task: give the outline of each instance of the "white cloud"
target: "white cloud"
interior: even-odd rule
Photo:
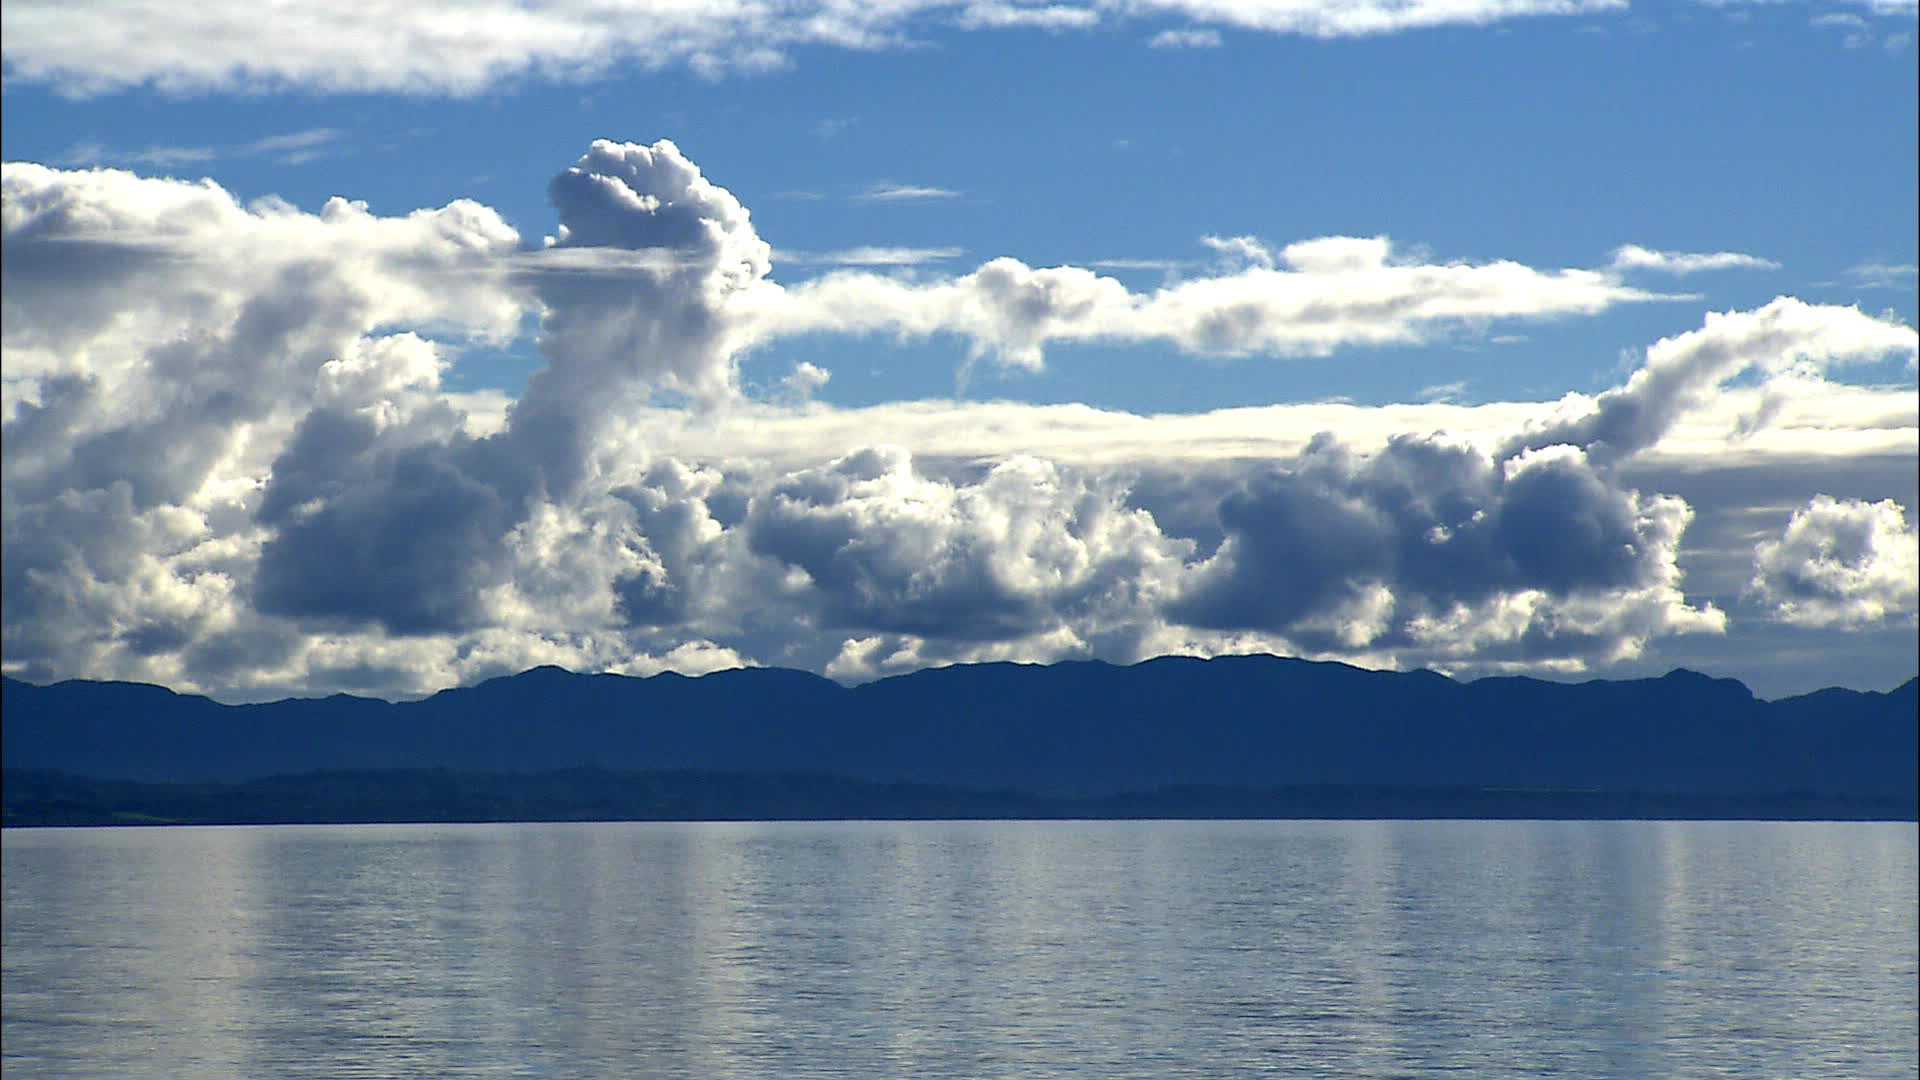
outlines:
[[[1617,271],[1642,270],[1679,275],[1734,269],[1774,270],[1781,268],[1778,262],[1751,255],[1733,252],[1693,253],[1654,250],[1630,244],[1615,249],[1610,266]]]
[[[1001,29],[1028,28],[1055,31],[1090,28],[1100,21],[1100,13],[1088,7],[1053,4],[1020,4],[972,0],[961,10],[957,21],[960,26],[970,29]]]
[[[1920,282],[1920,266],[1910,263],[1899,264],[1875,261],[1857,264],[1848,269],[1847,274],[1850,284],[1857,288],[1876,290],[1898,290],[1913,291]]]
[[[780,380],[781,397],[789,402],[808,401],[832,379],[830,371],[809,362],[799,362],[789,374]]]
[[[1551,16],[1573,16],[1626,11],[1626,0],[1519,0],[1510,3],[1456,2],[1445,0],[1356,0],[1346,3],[1324,3],[1311,0],[1122,0],[1121,6],[1133,12],[1183,16],[1198,23],[1274,33],[1295,34],[1324,38],[1378,35],[1439,26],[1484,25],[1516,18]]]
[[[1135,293],[1116,279],[1076,267],[1035,268],[1010,258],[995,259],[959,278],[911,281],[868,273],[840,272],[744,299],[759,306],[756,333],[765,338],[816,332],[883,333],[915,338],[950,332],[970,339],[976,356],[990,356],[1013,367],[1040,368],[1046,346],[1054,342],[1169,343],[1188,353],[1213,355],[1324,356],[1343,346],[1411,345],[1504,319],[1537,319],[1596,313],[1618,304],[1666,299],[1593,270],[1542,271],[1516,263],[1425,263],[1397,259],[1387,238],[1329,237],[1287,245],[1276,256],[1251,238],[1209,238],[1208,243],[1247,262],[1239,271],[1188,279],[1148,293]]]
[[[1657,444],[1683,415],[1706,402],[1726,380],[1754,368],[1775,376],[1800,368],[1815,371],[1834,365],[1872,361],[1891,356],[1913,356],[1920,347],[1920,338],[1911,327],[1866,315],[1855,308],[1815,305],[1783,296],[1754,311],[1709,313],[1700,329],[1663,339],[1647,349],[1645,363],[1622,386],[1591,399],[1571,394],[1562,404],[1560,415],[1531,429],[1516,445],[1543,447],[1562,443],[1587,447],[1594,455],[1612,460],[1628,457]]]
[[[1915,0],[1852,0],[1855,4],[1864,8],[1874,15],[1889,17],[1913,17],[1920,12],[1920,3]]]
[[[777,404],[742,398],[736,358],[754,344],[799,332],[961,333],[1014,357],[1057,340],[1157,340],[1190,352],[1310,352],[1427,337],[1500,319],[1570,315],[1650,297],[1601,272],[1399,259],[1385,238],[1323,238],[1277,249],[1233,239],[1226,271],[1142,294],[1080,268],[1034,269],[1003,259],[956,278],[921,280],[843,273],[784,288],[746,208],[670,144],[595,143],[550,185],[561,223],[549,248],[528,252],[495,212],[471,202],[389,218],[340,199],[311,214],[272,200],[244,206],[216,185],[9,163],[4,170],[4,629],[7,660],[23,675],[143,678],[239,697],[339,689],[407,695],[544,662],[602,671],[780,662],[857,677],[928,663],[1265,649],[1386,664],[1566,671],[1621,661],[1671,634],[1720,632],[1725,613],[1684,589],[1678,556],[1694,510],[1681,498],[1627,483],[1621,461],[1676,471],[1739,460],[1815,462],[1915,452],[1920,423],[1911,389],[1840,387],[1820,377],[1822,366],[1913,349],[1913,330],[1859,312],[1783,299],[1657,343],[1621,389],[1553,403],[1280,406],[1150,418],[1075,406],[915,402],[852,410],[805,401],[829,376],[820,364],[796,365]],[[441,385],[463,343],[507,340],[535,312],[543,365],[516,401]],[[1727,379],[1757,368],[1762,385],[1730,390]]]
[[[776,251],[776,261],[783,265],[820,265],[862,267],[908,267],[955,259],[965,255],[965,249],[958,247],[925,248],[898,246],[861,246],[825,252],[794,251],[783,249]]]
[[[116,150],[94,140],[88,140],[74,145],[61,155],[58,164],[77,166],[91,166],[111,163],[165,168],[207,162],[217,158],[220,154],[208,146],[151,146],[137,150],[125,151]]]
[[[1206,235],[1200,238],[1202,244],[1215,252],[1230,264],[1268,270],[1274,269],[1276,263],[1275,256],[1263,242],[1252,236],[1223,237]],[[1391,249],[1381,247],[1382,263]]]
[[[875,183],[856,196],[859,201],[886,202],[940,200],[959,198],[962,192],[937,186],[887,183]]]
[[[1849,12],[1827,12],[1813,16],[1809,23],[1814,26],[1857,30],[1864,29],[1869,25],[1866,19],[1859,15]]]
[[[1086,264],[1089,268],[1101,270],[1130,271],[1153,271],[1163,273],[1170,273],[1191,267],[1195,264],[1190,260],[1143,258],[1106,258],[1090,260]]]
[[[64,93],[86,95],[145,85],[172,92],[269,89],[471,95],[520,79],[582,80],[619,68],[653,69],[683,64],[705,75],[771,70],[788,64],[792,50],[808,46],[867,50],[911,46],[921,34],[947,27],[985,32],[1034,27],[1061,32],[1087,30],[1110,18],[1184,19],[1187,26],[1167,28],[1200,39],[1218,27],[1329,38],[1625,10],[1625,0],[1103,0],[1089,4],[1035,4],[978,0],[904,0],[880,5],[809,0],[785,4],[689,4],[668,0],[461,0],[428,8],[397,9],[369,0],[310,5],[265,19],[241,0],[206,0],[190,4],[74,4],[48,0],[12,0],[0,10],[0,37],[9,79],[51,84]]]
[[[1893,501],[1840,500],[1817,494],[1807,506],[1794,512],[1781,536],[1761,542],[1754,550],[1754,575],[1749,589],[1784,622],[1810,627],[1855,626],[1914,616],[1920,581],[1920,538],[1907,522],[1905,509]]]
[[[1223,43],[1222,35],[1216,30],[1203,28],[1170,29],[1157,32],[1148,42],[1149,47],[1157,49],[1210,49],[1220,47]]]
[[[342,133],[336,129],[320,128],[264,137],[247,143],[224,147],[194,146],[152,146],[136,150],[116,150],[94,140],[77,143],[61,156],[59,164],[70,165],[118,164],[168,168],[205,163],[220,159],[271,156],[284,165],[302,164],[323,155],[328,147],[340,140]]]

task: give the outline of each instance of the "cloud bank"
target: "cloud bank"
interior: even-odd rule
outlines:
[[[256,5],[220,0],[189,4],[122,2],[75,5],[45,0],[12,0],[0,13],[7,78],[52,85],[66,94],[89,95],[146,86],[174,93],[275,90],[471,95],[520,80],[578,81],[626,67],[644,70],[683,65],[709,76],[784,67],[801,50],[820,48],[874,50],[909,46],[941,30],[1074,32],[1137,19],[1178,20],[1169,40],[1190,45],[1212,41],[1215,27],[1326,38],[1387,34],[1440,26],[1483,25],[1521,18],[1624,11],[1626,0],[1103,0],[1061,4],[975,0],[907,0],[879,5],[824,2],[687,4],[657,0],[460,0],[427,8],[398,8],[368,0],[288,8],[262,20]]]
[[[1004,258],[951,278],[842,271],[784,286],[746,208],[670,144],[600,142],[556,175],[548,190],[561,224],[543,248],[526,243],[489,208],[466,200],[393,218],[337,198],[312,214],[272,200],[243,205],[217,186],[107,171],[5,165],[4,647],[7,670],[32,678],[131,677],[238,698],[336,689],[406,695],[538,663],[637,672],[779,662],[855,679],[942,661],[1265,651],[1460,670],[1576,670],[1628,660],[1667,636],[1726,632],[1729,611],[1688,591],[1680,559],[1695,507],[1627,481],[1624,469],[1658,459],[1710,468],[1734,454],[1912,454],[1917,426],[1911,391],[1830,384],[1829,368],[1915,353],[1914,330],[1855,310],[1783,298],[1657,342],[1621,387],[1546,403],[1294,406],[1157,419],[1070,407],[924,402],[845,411],[810,402],[830,373],[803,364],[769,400],[752,401],[738,378],[744,352],[791,334],[957,335],[1000,363],[1037,367],[1051,344],[1091,340],[1151,343],[1181,354],[1288,357],[1476,332],[1501,319],[1573,318],[1653,298],[1606,271],[1404,259],[1385,238],[1322,238],[1273,249],[1246,237],[1215,241],[1218,272],[1142,293],[1080,267],[1035,268]],[[1886,534],[1885,510],[1815,503],[1766,558],[1755,587],[1779,612],[1821,603],[1911,610],[1912,568],[1836,538]],[[465,346],[510,340],[533,317],[543,366],[516,400],[447,393],[441,379]]]

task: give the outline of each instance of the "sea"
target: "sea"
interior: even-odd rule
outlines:
[[[8,1080],[36,1078],[879,1077],[1594,1077],[1913,1078],[1920,1069],[1915,824],[1247,821],[1243,822],[662,823],[57,829],[5,830],[0,1063]]]

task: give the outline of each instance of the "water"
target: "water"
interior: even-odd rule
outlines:
[[[37,1077],[1221,1077],[1248,1076],[1913,1077],[1920,1065],[1916,980],[1916,827],[1904,824],[1118,822],[432,826],[7,831],[4,835],[4,1069],[9,1080]]]

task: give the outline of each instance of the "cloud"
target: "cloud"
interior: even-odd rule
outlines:
[[[121,164],[166,168],[210,162],[221,159],[272,156],[282,164],[301,164],[324,155],[326,147],[338,141],[342,133],[336,129],[320,128],[265,137],[248,143],[218,148],[203,146],[153,146],[137,150],[116,150],[91,140],[76,144],[61,156],[60,164],[77,165]]]
[[[1871,15],[1889,17],[1912,17],[1920,13],[1920,3],[1915,0],[1852,0],[1856,5],[1865,8]]]
[[[1920,341],[1913,328],[1868,316],[1856,309],[1811,304],[1783,296],[1752,312],[1709,313],[1701,329],[1663,339],[1647,349],[1645,363],[1622,386],[1590,399],[1571,394],[1562,404],[1562,415],[1539,425],[1515,442],[1515,448],[1567,444],[1585,447],[1597,457],[1613,461],[1656,445],[1685,412],[1699,406],[1725,381],[1752,368],[1776,375],[1791,371],[1797,365],[1817,370],[1833,365],[1914,354]]]
[[[1654,250],[1630,244],[1615,249],[1610,266],[1617,271],[1641,270],[1678,275],[1687,275],[1700,272],[1741,269],[1777,270],[1781,264],[1771,260],[1736,252],[1689,253]]]
[[[1126,9],[1137,13],[1182,16],[1204,24],[1247,30],[1325,38],[1369,36],[1444,26],[1486,25],[1518,18],[1591,15],[1626,11],[1626,0],[1521,0],[1511,3],[1453,3],[1446,0],[1359,0],[1349,3],[1302,3],[1295,0],[1127,0]]]
[[[1913,291],[1920,282],[1920,267],[1912,263],[1897,264],[1885,262],[1864,262],[1848,268],[1847,277],[1853,286],[1860,289]]]
[[[102,8],[43,0],[12,0],[0,15],[8,79],[52,85],[65,94],[91,95],[144,86],[174,93],[245,90],[472,95],[524,80],[579,81],[619,69],[654,69],[683,65],[708,76],[779,69],[802,47],[871,50],[912,46],[926,33],[946,29],[982,32],[1037,28],[1060,32],[1091,30],[1108,18],[1181,19],[1188,25],[1165,30],[1201,41],[1217,27],[1325,38],[1384,34],[1442,26],[1485,25],[1514,19],[1623,11],[1625,0],[1105,0],[1089,4],[1037,4],[983,0],[913,0],[884,4],[847,4],[816,0],[785,4],[685,4],[648,0],[462,0],[427,11],[395,12],[370,0],[307,7],[268,23],[238,0]]]
[[[1207,235],[1201,238],[1201,243],[1216,253],[1229,263],[1266,270],[1272,270],[1276,264],[1275,256],[1263,242],[1252,236],[1222,237]],[[1387,249],[1383,248],[1381,261],[1384,262]]]
[[[789,401],[808,401],[832,379],[830,371],[809,362],[799,362],[791,372],[780,380],[781,397]]]
[[[1426,401],[1451,402],[1464,395],[1468,384],[1464,381],[1457,381],[1448,383],[1431,385],[1420,389],[1416,394],[1417,400]]]
[[[1090,28],[1100,21],[1100,13],[1092,8],[1071,5],[980,2],[966,3],[957,19],[958,25],[968,29],[996,29],[1029,28],[1053,31]]]
[[[1149,48],[1162,49],[1210,49],[1219,47],[1224,43],[1218,30],[1204,29],[1171,29],[1158,32],[1148,42]]]
[[[1049,343],[1169,343],[1186,352],[1205,355],[1324,356],[1343,346],[1412,345],[1502,319],[1537,319],[1596,313],[1618,304],[1667,299],[1624,284],[1607,274],[1585,270],[1541,271],[1515,263],[1421,263],[1398,259],[1388,238],[1331,237],[1293,243],[1275,254],[1250,238],[1209,238],[1208,244],[1245,262],[1239,270],[1186,280],[1148,293],[1134,293],[1118,280],[1076,267],[1033,268],[1015,259],[997,258],[958,278],[913,281],[860,272],[833,273],[754,298],[767,304],[758,314],[757,334],[770,337],[807,333],[887,333],[910,339],[950,333],[969,339],[974,353],[1019,368],[1040,369]]]
[[[317,128],[261,138],[235,149],[234,156],[274,156],[284,164],[300,164],[322,155],[324,148],[340,140],[341,132],[330,128]]]
[[[776,252],[776,260],[783,265],[819,265],[865,267],[909,267],[959,258],[965,254],[965,249],[957,247],[926,248],[891,246],[862,246],[825,252],[792,251],[783,249]]]
[[[91,140],[75,144],[59,157],[59,165],[90,166],[112,163],[165,168],[211,161],[220,156],[217,150],[201,146],[151,146],[139,150],[125,151],[114,150],[97,141]]]
[[[771,249],[755,233],[745,208],[664,140],[650,146],[600,141],[549,185],[561,222],[552,251],[668,252],[671,258],[630,275],[566,274],[541,276],[534,285],[543,310],[539,345],[549,364],[534,375],[499,433],[476,440],[461,433],[424,441],[396,428],[385,432],[328,410],[311,413],[273,469],[259,517],[274,533],[262,548],[257,602],[264,612],[295,617],[373,619],[395,634],[472,629],[492,617],[494,593],[510,580],[511,535],[547,502],[570,503],[589,476],[591,451],[626,406],[663,392],[709,401],[732,394],[734,375],[724,306],[731,294],[754,287],[770,270]]]
[[[1163,273],[1172,273],[1194,265],[1191,260],[1142,258],[1107,258],[1090,260],[1086,264],[1089,268],[1101,270],[1132,271],[1155,271]]]
[[[962,193],[958,191],[934,186],[887,183],[875,183],[854,197],[860,201],[881,202],[894,202],[939,200],[959,198]]]
[[[963,484],[926,477],[915,470],[908,452],[877,446],[783,478],[754,500],[745,525],[751,549],[804,573],[803,605],[822,628],[860,630],[988,642],[1050,631],[1072,621],[1097,633],[1104,612],[1124,621],[1174,582],[1192,545],[1163,536],[1148,513],[1124,507],[1117,489],[1103,490],[1037,459],[1015,458],[994,465],[977,483]]]
[[[1857,14],[1849,12],[1827,12],[1811,17],[1810,25],[1823,28],[1836,28],[1855,31],[1867,30],[1869,24],[1866,19]]]
[[[1316,648],[1405,649],[1440,662],[1458,657],[1614,661],[1637,655],[1650,636],[1724,629],[1724,616],[1715,609],[1691,607],[1680,592],[1676,550],[1691,513],[1681,500],[1623,490],[1574,446],[1524,451],[1503,461],[1443,439],[1402,436],[1374,455],[1359,457],[1331,437],[1322,437],[1293,465],[1258,476],[1220,503],[1224,539],[1171,610],[1174,621],[1209,629],[1268,631]]]
[[[406,695],[542,662],[600,671],[781,662],[856,678],[936,662],[1262,650],[1459,670],[1575,670],[1619,662],[1674,634],[1721,632],[1723,609],[1686,589],[1681,558],[1694,507],[1653,482],[1732,464],[1911,461],[1920,424],[1910,387],[1842,387],[1823,378],[1825,366],[1913,350],[1911,327],[1785,298],[1657,343],[1616,391],[1546,403],[1277,406],[1153,418],[1080,407],[919,401],[845,410],[806,400],[830,378],[821,364],[797,364],[770,402],[744,397],[737,362],[746,350],[793,333],[955,333],[1014,356],[1062,340],[1150,341],[1187,351],[1291,354],[1477,330],[1492,319],[1564,316],[1652,297],[1603,272],[1401,259],[1385,238],[1324,238],[1276,248],[1240,237],[1214,245],[1232,260],[1212,275],[1141,293],[1087,270],[995,260],[966,275],[922,279],[846,271],[783,287],[747,209],[672,145],[601,142],[556,174],[548,192],[561,222],[548,247],[531,251],[494,211],[470,201],[388,218],[341,199],[310,213],[271,199],[244,205],[214,184],[8,163],[4,183],[4,641],[10,670],[35,679],[80,675],[154,680],[236,698],[332,689]],[[448,392],[442,379],[467,345],[510,341],[533,316],[543,365],[519,396]]]
[[[1903,618],[1911,622],[1916,612],[1916,590],[1920,588],[1920,539],[1907,521],[1905,509],[1893,501],[1840,500],[1818,494],[1803,508],[1795,511],[1779,538],[1762,541],[1755,547],[1751,591],[1782,622],[1809,627],[1854,627]]]

